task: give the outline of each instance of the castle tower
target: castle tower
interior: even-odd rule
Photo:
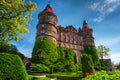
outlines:
[[[54,13],[50,5],[51,4],[48,4],[43,11],[38,14],[38,19],[37,32],[37,36],[35,37],[40,37],[40,39],[43,39],[44,37],[48,37],[51,38],[57,45],[57,27],[56,29],[57,21],[57,17]]]
[[[94,46],[95,44],[94,43],[93,30],[91,29],[85,19],[83,22],[82,30],[81,31],[83,38],[83,46]]]

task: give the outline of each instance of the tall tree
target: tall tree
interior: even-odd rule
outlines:
[[[0,53],[6,53],[19,55],[21,57],[22,61],[25,57],[21,52],[19,52],[15,45],[11,44],[3,44],[5,45],[0,45]]]
[[[81,56],[82,69],[83,74],[85,77],[86,71],[88,73],[92,73],[94,69],[94,65],[90,54],[89,56],[87,53],[83,53],[82,58]]]
[[[108,51],[109,53],[110,49],[105,47],[104,45],[99,45],[97,48],[99,55],[100,58],[103,59],[103,57],[108,57],[109,56]]]
[[[30,1],[28,2],[23,1],[25,0],[0,0],[0,42],[9,42],[11,40],[16,40],[21,39],[23,38],[19,35],[22,34],[29,32],[27,28],[25,27],[29,25],[28,22],[29,19],[31,19],[32,14],[31,14],[36,8],[37,7],[36,4]]]
[[[84,46],[84,50],[81,52],[88,54],[89,56],[90,54],[93,61],[93,62],[96,66],[97,63],[99,63],[99,59],[98,52],[95,46]]]

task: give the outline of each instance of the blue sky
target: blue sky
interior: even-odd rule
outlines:
[[[35,40],[36,32],[36,26],[38,22],[38,13],[42,11],[45,8],[49,1],[55,14],[57,15],[58,19],[58,25],[60,25],[64,26],[64,27],[68,25],[72,25],[76,28],[78,29],[78,27],[82,27],[83,19],[85,18],[87,21],[89,25],[94,31],[95,42],[96,46],[100,45],[100,44],[104,45],[109,48],[110,48],[110,53],[109,51],[110,57],[114,63],[116,63],[120,62],[120,0],[32,0],[30,1],[36,2],[38,6],[37,10],[33,13],[33,19],[30,21],[29,22],[30,26],[26,28],[30,29],[29,30],[29,33],[22,35],[24,39],[25,40],[20,40],[16,42],[14,41],[10,42],[17,46],[18,50],[24,54],[25,56],[30,57],[31,57],[32,48],[33,48]]]

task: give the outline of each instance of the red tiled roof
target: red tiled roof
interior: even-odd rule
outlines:
[[[53,13],[52,9],[49,3],[44,10],[46,12]]]

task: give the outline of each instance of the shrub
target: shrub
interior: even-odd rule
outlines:
[[[49,72],[49,68],[43,64],[32,64],[31,69],[33,70],[31,71],[43,72]]]
[[[110,71],[110,67],[108,66],[107,61],[103,59],[103,61],[101,58],[100,62],[101,66],[101,70],[103,70]]]
[[[116,71],[116,73],[112,74],[109,75],[106,71],[99,71],[101,72],[97,72],[97,73],[93,75],[89,75],[88,77],[81,79],[84,80],[119,80],[120,76],[120,71]]]
[[[116,65],[117,69],[119,69],[120,71],[120,63]]]
[[[74,71],[82,71],[82,64],[81,63],[77,63],[74,65],[75,67]]]
[[[0,79],[3,80],[28,80],[27,74],[23,63],[19,56],[17,55],[4,53],[0,53]]]
[[[84,53],[81,58],[82,68],[82,70],[85,77],[85,75],[86,71],[88,73],[92,73],[94,70],[94,65],[92,61],[91,56]]]
[[[64,72],[65,71],[64,64],[62,62],[58,61],[57,61],[54,67],[54,72]]]

